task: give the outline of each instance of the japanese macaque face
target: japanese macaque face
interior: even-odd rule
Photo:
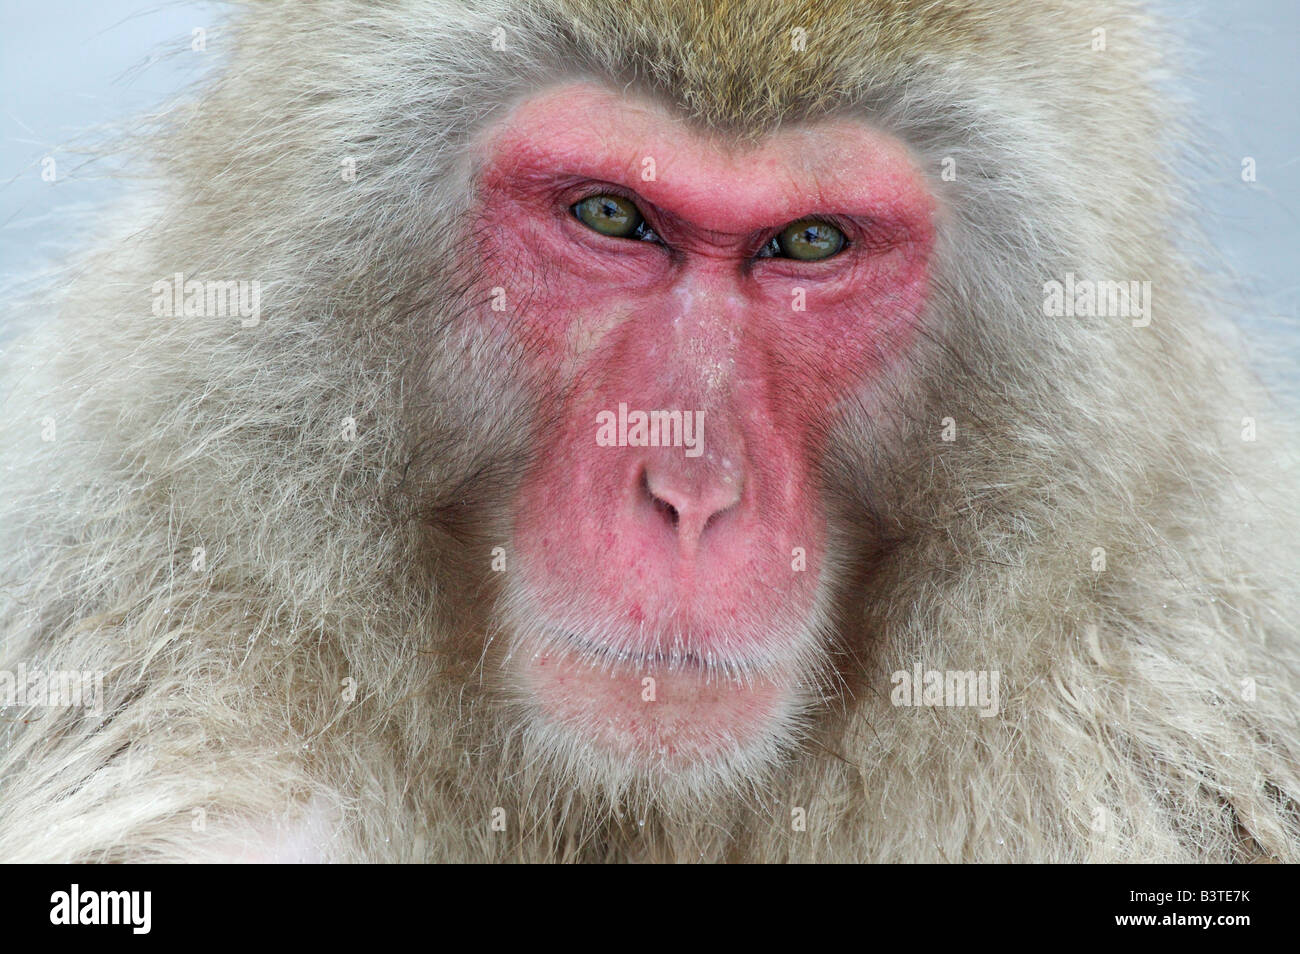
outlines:
[[[691,128],[657,105],[590,84],[567,84],[527,99],[483,138],[476,250],[516,307],[483,313],[498,335],[527,341],[524,353],[560,397],[514,508],[517,566],[510,587],[511,682],[542,719],[578,743],[614,754],[641,772],[681,771],[781,744],[815,691],[824,655],[827,602],[836,577],[818,471],[841,402],[866,398],[884,369],[905,358],[926,296],[935,203],[919,170],[899,142],[857,121],[824,121],[785,129],[745,146]]]

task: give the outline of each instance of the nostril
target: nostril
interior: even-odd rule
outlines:
[[[649,461],[642,466],[638,482],[642,516],[662,529],[666,526],[684,547],[693,548],[708,531],[717,529],[718,525],[725,522],[726,515],[736,511],[740,503],[739,479],[728,473],[715,471],[683,473],[673,461]],[[658,514],[657,518],[650,517],[651,509]]]
[[[676,528],[679,521],[679,515],[677,509],[662,500],[656,499],[654,502],[657,509],[668,517],[673,527]]]
[[[666,516],[674,528],[678,527],[679,519],[679,513],[676,507],[655,494],[650,488],[647,471],[643,470],[641,476],[641,485],[643,491],[657,511]]]

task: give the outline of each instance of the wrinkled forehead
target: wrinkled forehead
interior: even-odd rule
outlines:
[[[903,218],[925,213],[915,206],[927,193],[917,164],[901,141],[854,118],[830,118],[783,126],[760,137],[739,139],[695,124],[673,107],[639,94],[588,81],[563,83],[524,97],[480,135],[475,151],[481,181],[513,187],[560,177],[616,183],[632,190],[660,207],[681,211],[696,221],[722,231],[739,231],[752,225],[795,216],[811,208],[869,209],[878,218]]]

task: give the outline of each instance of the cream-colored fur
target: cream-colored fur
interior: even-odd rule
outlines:
[[[0,771],[0,859],[861,860],[1300,860],[1300,656],[1294,427],[1246,373],[1178,186],[1179,120],[1169,107],[1170,38],[1137,4],[1096,0],[928,2],[486,2],[324,0],[237,8],[214,79],[140,140],[140,202],[105,217],[117,230],[25,315],[30,327],[5,355],[1,665],[103,672],[104,712],[4,709]],[[573,76],[622,85],[670,104],[686,121],[741,140],[833,112],[854,115],[904,140],[930,176],[942,212],[934,292],[913,374],[843,410],[825,480],[841,530],[835,545],[835,668],[824,707],[784,761],[746,766],[712,792],[639,782],[525,723],[499,683],[496,596],[486,554],[505,539],[512,479],[527,462],[542,389],[459,321],[501,262],[459,276],[443,265],[467,228],[474,135],[529,92]],[[1153,283],[1153,321],[1044,317],[1042,283],[1065,276]],[[1001,712],[891,706],[890,672],[924,668],[1000,671]],[[151,285],[178,272],[197,280],[259,280],[262,320],[153,316]],[[939,440],[944,417],[957,424],[956,441]],[[1093,27],[1106,29],[1106,50],[1091,49]]]

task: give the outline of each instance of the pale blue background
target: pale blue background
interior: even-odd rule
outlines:
[[[106,162],[85,163],[60,148],[87,137],[87,128],[155,107],[198,75],[208,57],[190,50],[191,29],[212,26],[216,4],[195,2],[149,3],[138,0],[0,0],[0,287],[59,257],[59,247],[70,240],[71,211],[121,190],[107,175]],[[1168,0],[1169,7],[1187,32],[1196,71],[1189,89],[1204,125],[1205,161],[1189,170],[1208,215],[1204,225],[1234,271],[1259,302],[1260,316],[1297,318],[1297,239],[1300,233],[1300,8],[1298,0],[1246,0],[1226,2]],[[61,179],[53,186],[40,180],[40,157],[55,154]],[[1257,159],[1258,183],[1247,186],[1239,176],[1243,155]]]

